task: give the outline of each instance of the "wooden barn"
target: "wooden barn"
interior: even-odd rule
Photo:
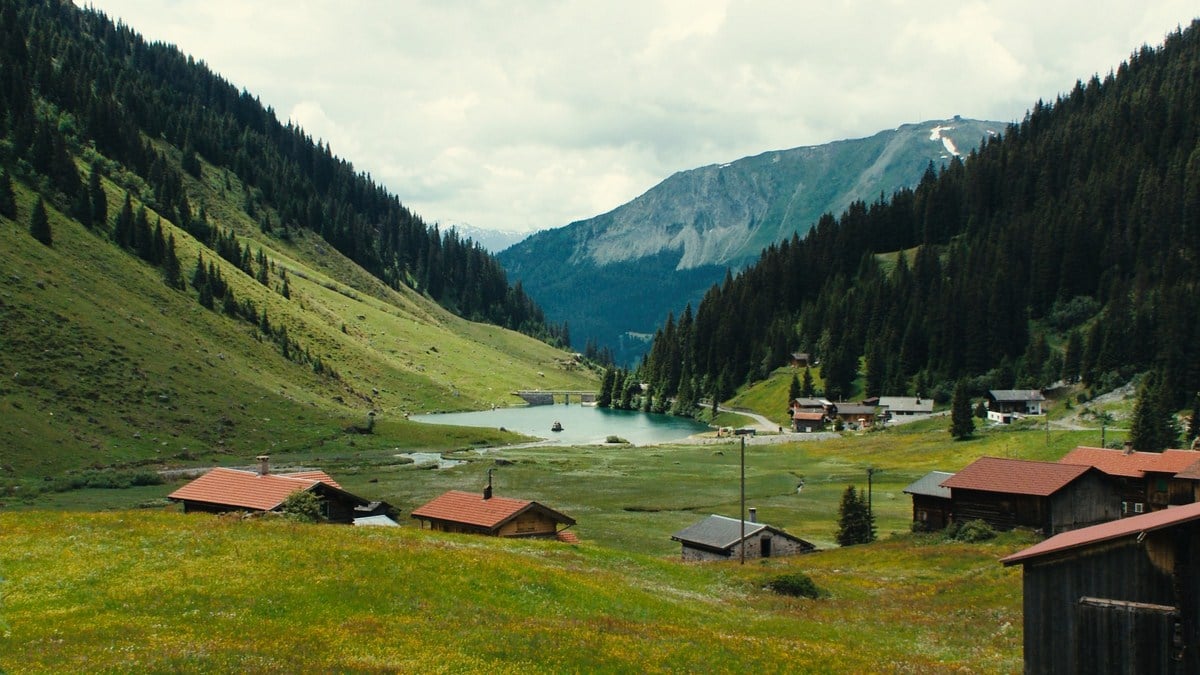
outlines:
[[[1025,673],[1128,673],[1167,674],[1200,673],[1200,535],[1200,504],[1190,504],[1060,534],[1001,560],[1004,565],[1023,565],[1024,655]]]
[[[780,529],[757,521],[755,509],[750,509],[750,519],[744,523],[740,520],[718,515],[713,515],[672,535],[672,540],[681,542],[681,556],[684,561],[706,561],[740,559],[744,546],[746,558],[764,558],[808,553],[815,550],[815,546]]]
[[[490,485],[482,494],[459,491],[449,491],[413,510],[411,517],[420,521],[421,528],[444,532],[479,534],[506,537],[577,539],[563,536],[566,532],[560,532],[559,526],[570,527],[576,524],[575,520],[557,511],[533,501],[492,496]]]
[[[955,474],[947,472],[932,471],[906,487],[903,492],[911,495],[913,508],[913,519],[914,527],[924,531],[940,530],[946,527],[951,520],[953,511],[952,507],[951,490],[941,484]]]
[[[1189,503],[1196,501],[1197,476],[1192,469],[1200,464],[1200,452],[1191,450],[1169,449],[1162,452],[1135,452],[1130,444],[1123,450],[1117,450],[1082,446],[1076,448],[1060,459],[1059,463],[1093,466],[1112,478],[1120,493],[1123,515],[1133,515]]]
[[[222,513],[238,511],[255,512],[278,511],[292,494],[299,492],[312,492],[321,498],[322,516],[333,523],[351,523],[354,519],[379,515],[393,516],[395,510],[385,502],[373,502],[343,490],[340,485],[324,472],[317,470],[286,473],[270,473],[268,456],[259,456],[260,466],[258,472],[217,467],[211,470],[168,495],[168,499],[182,503],[184,512]]]
[[[1120,518],[1120,498],[1110,479],[1094,467],[1004,458],[982,457],[943,482],[941,486],[950,488],[954,522],[982,520],[997,529],[1006,530],[1018,526],[1035,528],[1048,535]]]

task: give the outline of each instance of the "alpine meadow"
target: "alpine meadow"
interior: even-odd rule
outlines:
[[[92,8],[60,0],[0,0],[0,673],[123,672],[1040,672],[1050,651],[1078,670],[1180,672],[1200,666],[1200,593],[1195,578],[1200,488],[1200,52],[1200,21],[1136,50],[1108,75],[1082,79],[1009,126],[957,117],[846,140],[678,172],[623,208],[537,235],[496,257],[458,228],[429,223],[371,175],[203,61]],[[676,440],[642,445],[621,424],[686,423]],[[602,442],[575,445],[565,404],[599,420]],[[428,424],[441,412],[507,415],[504,427]],[[543,406],[552,421],[535,437],[516,432],[516,406]],[[620,355],[596,337],[636,327],[651,335]],[[735,212],[694,248],[659,245]],[[600,239],[620,265],[595,264]],[[722,245],[737,255],[703,258]]]

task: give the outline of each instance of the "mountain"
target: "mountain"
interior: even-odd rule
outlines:
[[[1081,381],[1093,393],[1106,391],[1145,371],[1146,405],[1175,412],[1191,401],[1200,381],[1200,147],[1200,21],[1169,35],[1160,48],[1142,47],[1106,78],[1080,82],[1053,103],[1036,102],[1024,119],[962,161],[925,175],[915,188],[898,191],[891,198],[825,217],[804,237],[781,241],[728,283],[710,290],[695,311],[695,323],[655,342],[642,379],[666,397],[673,393],[678,372],[689,372],[694,389],[724,397],[742,383],[759,379],[798,349],[819,358],[828,397],[849,396],[863,388],[866,395],[925,394],[944,401],[959,380],[977,396],[989,389],[1028,389]]]
[[[765,247],[809,230],[823,213],[841,213],[856,202],[872,202],[899,189],[916,185],[932,162],[936,167],[972,151],[983,140],[1002,132],[1004,124],[958,118],[905,125],[869,137],[765,153],[728,163],[679,172],[632,201],[600,216],[536,234],[498,254],[506,269],[555,321],[568,322],[577,347],[588,341],[614,347],[620,361],[638,357],[645,347],[635,334],[651,335],[669,312],[679,313],[687,303],[696,303],[710,286],[721,281],[729,267],[736,271],[753,261]]]
[[[455,232],[463,239],[470,239],[489,252],[496,253],[509,247],[527,237],[531,233],[508,230],[496,230],[478,227],[463,223],[455,223],[446,228]]]
[[[0,352],[0,494],[36,494],[67,471],[129,469],[150,463],[226,462],[268,451],[286,456],[351,455],[367,448],[454,447],[511,436],[487,431],[430,431],[406,420],[408,412],[482,408],[512,402],[513,389],[591,387],[596,378],[566,353],[528,335],[554,339],[537,306],[508,281],[494,257],[456,235],[428,227],[391,195],[293,126],[279,123],[271,110],[170,46],[149,42],[96,12],[64,3],[0,1]]]

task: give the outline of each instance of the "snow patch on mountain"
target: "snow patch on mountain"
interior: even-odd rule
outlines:
[[[961,153],[957,149],[953,140],[947,136],[942,135],[942,131],[950,131],[956,128],[953,126],[936,125],[931,131],[929,140],[934,141],[941,141],[944,147],[952,156],[961,157]]]

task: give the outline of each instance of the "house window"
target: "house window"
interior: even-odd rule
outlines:
[[[1121,514],[1125,514],[1129,512],[1128,506],[1128,502],[1122,500],[1121,505]]]
[[[1144,504],[1142,503],[1134,503],[1134,512],[1137,513],[1143,513],[1144,511]]]

